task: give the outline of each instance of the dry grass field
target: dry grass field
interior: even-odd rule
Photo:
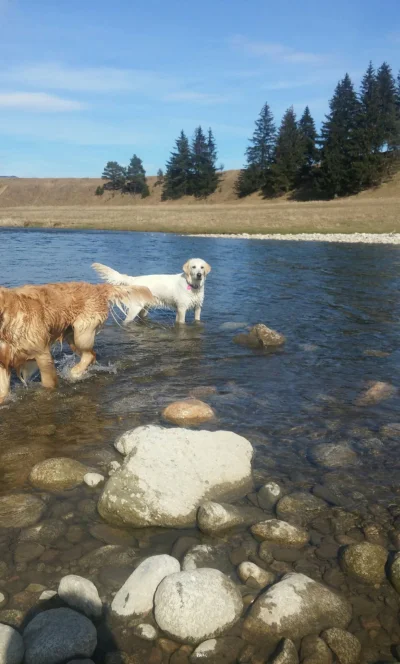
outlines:
[[[102,197],[94,194],[96,187],[103,182],[99,179],[0,179],[0,226],[46,227],[51,228],[82,228],[185,233],[349,233],[357,232],[378,233],[400,232],[400,174],[378,189],[362,193],[356,196],[332,201],[293,202],[283,198],[272,201],[263,199],[257,194],[239,201],[234,194],[233,185],[237,176],[237,171],[229,171],[224,174],[219,190],[205,201],[199,201],[189,197],[173,202],[161,202],[161,187],[154,185],[156,178],[148,178],[151,194],[147,199],[106,192]]]

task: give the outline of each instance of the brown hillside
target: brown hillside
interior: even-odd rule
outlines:
[[[285,197],[275,200],[263,200],[259,194],[255,194],[239,201],[234,192],[234,184],[238,175],[238,171],[232,170],[224,173],[218,190],[205,200],[198,200],[191,197],[185,197],[177,201],[169,202],[161,202],[161,186],[155,186],[156,176],[147,177],[151,195],[145,199],[127,194],[123,195],[118,192],[105,192],[103,196],[96,196],[95,191],[98,186],[105,183],[101,179],[89,178],[42,178],[32,178],[0,179],[0,208],[6,208],[30,206],[36,207],[51,206],[85,206],[94,207],[137,206],[152,206],[162,204],[163,207],[184,205],[207,206],[215,204],[230,205],[278,205],[288,203]],[[368,191],[346,200],[388,198],[400,198],[400,172],[393,180],[374,190]]]

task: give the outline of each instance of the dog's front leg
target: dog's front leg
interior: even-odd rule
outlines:
[[[43,387],[51,389],[57,387],[57,376],[55,368],[54,363],[50,350],[48,350],[35,357],[38,366],[40,371],[41,377],[41,382]]]
[[[195,307],[195,315],[194,320],[196,321],[200,321],[201,315],[201,306],[199,305]]]
[[[0,364],[0,404],[3,403],[9,392],[10,386],[10,370],[5,368],[4,366]]]
[[[176,319],[176,323],[179,324],[185,324],[186,310],[185,308],[178,308],[177,310]]]

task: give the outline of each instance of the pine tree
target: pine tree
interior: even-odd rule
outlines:
[[[380,118],[380,97],[377,76],[371,61],[361,82],[360,97],[361,109],[359,123],[357,130],[357,136],[360,149],[360,158],[358,165],[362,187],[369,187],[378,184],[382,178],[383,170],[382,140],[379,126]]]
[[[167,163],[164,179],[162,198],[163,200],[172,199],[177,199],[185,195],[190,195],[192,192],[192,161],[188,139],[182,129],[180,136],[176,141],[176,149],[171,153],[171,157]]]
[[[300,169],[300,174],[301,180],[310,176],[313,168],[319,159],[319,152],[316,144],[317,138],[317,133],[314,121],[312,117],[308,106],[306,106],[298,125],[302,143],[302,161]]]
[[[126,178],[125,191],[134,194],[132,195],[141,194],[142,198],[146,197],[150,194],[146,179],[146,172],[143,166],[142,160],[135,154],[134,154],[130,161],[129,165],[126,170]]]
[[[201,127],[199,126],[195,131],[191,149],[192,161],[192,193],[197,197],[206,197],[215,191],[217,187],[219,178],[216,169],[216,164],[217,154],[215,142],[211,129],[209,129],[207,140]]]
[[[382,146],[386,146],[388,150],[395,150],[399,145],[399,136],[397,120],[397,95],[396,84],[390,67],[385,61],[379,69],[377,73],[377,82],[380,107],[378,127],[378,134]]]
[[[125,168],[121,166],[115,161],[108,161],[105,167],[102,175],[102,179],[110,180],[107,184],[106,187],[114,190],[124,189],[126,178],[126,173]]]
[[[154,185],[155,186],[159,186],[163,184],[164,180],[164,174],[162,169],[158,169],[157,174],[157,179]]]
[[[269,178],[270,168],[274,158],[275,145],[276,141],[276,132],[272,114],[267,102],[263,107],[259,116],[255,123],[256,127],[254,131],[253,136],[250,140],[251,145],[246,149],[247,165],[240,173],[237,181],[235,184],[235,190],[238,196],[242,197],[254,192],[265,186]]]
[[[272,189],[275,194],[280,194],[292,190],[298,182],[300,169],[302,165],[303,155],[303,145],[302,136],[299,129],[293,107],[290,107],[284,114],[278,134],[276,146],[274,163],[272,166],[272,175],[271,179]]]
[[[361,154],[357,133],[360,117],[360,105],[352,83],[347,73],[343,80],[338,83],[330,103],[330,112],[322,126],[320,143],[322,147],[321,154],[321,163],[319,185],[324,194],[330,197],[337,195],[346,195],[359,191],[362,185],[358,166]]]

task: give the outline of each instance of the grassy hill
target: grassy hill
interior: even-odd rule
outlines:
[[[230,205],[280,205],[288,202],[285,196],[275,200],[265,200],[257,193],[243,199],[237,199],[234,190],[234,184],[238,175],[238,171],[232,170],[224,173],[218,190],[205,200],[199,200],[192,197],[185,197],[177,201],[161,202],[161,186],[155,184],[157,178],[153,176],[147,178],[151,195],[145,199],[127,194],[107,191],[101,196],[95,196],[96,187],[105,183],[101,179],[89,178],[42,178],[24,178],[0,179],[0,208],[31,206],[94,206],[98,207],[133,206],[151,206],[161,204],[165,206],[179,206],[183,205],[206,206],[215,204]],[[393,180],[374,190],[368,191],[346,200],[370,198],[400,198],[400,172]]]
[[[219,189],[206,200],[197,200],[192,197],[186,197],[176,201],[161,202],[161,186],[155,186],[156,177],[147,178],[151,194],[147,199],[136,198],[128,194],[105,192],[103,196],[95,196],[95,189],[104,182],[100,179],[81,178],[49,179],[0,179],[0,226],[40,226],[54,228],[90,228],[193,233],[291,233],[312,232],[335,233],[366,232],[400,232],[400,173],[392,180],[375,189],[348,198],[328,201],[295,202],[283,197],[272,200],[265,200],[257,193],[239,201],[234,192],[234,184],[239,171],[226,171],[223,176]]]

